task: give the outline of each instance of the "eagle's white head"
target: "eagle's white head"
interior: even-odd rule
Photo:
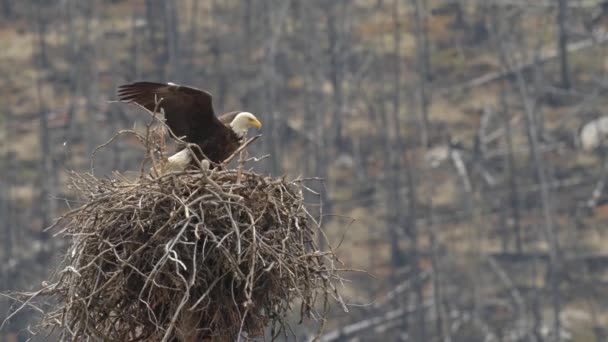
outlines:
[[[235,116],[230,125],[234,132],[240,137],[245,136],[249,128],[255,127],[255,128],[259,129],[262,127],[262,123],[250,112],[240,112]]]

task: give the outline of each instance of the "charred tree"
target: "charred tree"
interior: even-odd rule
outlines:
[[[558,9],[557,23],[559,30],[559,37],[558,41],[559,57],[560,68],[561,78],[561,86],[565,89],[569,89],[571,86],[569,65],[568,58],[568,37],[567,22],[568,0],[558,0],[559,4]]]

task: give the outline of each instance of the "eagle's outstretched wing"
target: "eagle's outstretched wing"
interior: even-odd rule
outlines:
[[[136,82],[134,83],[122,85],[118,87],[118,96],[121,101],[131,102],[139,105],[150,111],[154,111],[155,107],[155,97],[162,100],[158,106],[164,110],[166,122],[176,136],[180,137],[185,135],[185,140],[191,142],[196,142],[200,135],[205,133],[213,126],[220,123],[214,113],[211,94],[205,91],[191,87],[178,85],[171,83],[166,84],[151,82]]]

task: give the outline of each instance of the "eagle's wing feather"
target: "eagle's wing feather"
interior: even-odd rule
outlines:
[[[171,83],[167,84],[151,82],[136,82],[129,84],[121,85],[118,89],[118,96],[121,101],[132,102],[137,104],[152,112],[156,107],[155,98],[162,99],[158,107],[164,110],[167,125],[169,126],[175,135],[179,137],[184,136],[186,141],[194,142],[198,140],[200,134],[204,134],[207,130],[219,121],[215,116],[212,104],[212,96],[206,91],[190,87],[173,84]]]

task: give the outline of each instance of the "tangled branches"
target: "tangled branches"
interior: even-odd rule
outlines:
[[[289,182],[283,178],[266,177],[244,169],[243,149],[258,137],[250,139],[220,166],[224,166],[239,152],[239,170],[206,169],[200,162],[197,170],[166,173],[163,168],[166,162],[163,132],[164,123],[157,116],[161,99],[156,99],[156,107],[144,136],[134,131],[121,131],[93,152],[92,163],[96,152],[124,134],[134,134],[147,150],[138,179],[130,180],[117,173],[113,179],[101,179],[89,174],[71,173],[71,186],[83,200],[83,205],[64,214],[55,226],[62,227],[58,234],[71,240],[66,256],[51,279],[40,291],[25,296],[21,309],[40,296],[54,299],[55,305],[43,314],[42,326],[59,331],[62,340],[79,341],[91,338],[107,341],[232,341],[244,338],[265,336],[267,329],[272,339],[286,332],[288,314],[298,305],[301,318],[312,317],[324,322],[330,300],[335,299],[347,310],[334,284],[341,280],[336,265],[339,261],[333,251],[320,251],[315,242],[321,232],[318,221],[304,207],[304,192],[311,191],[300,178]],[[151,175],[144,174],[145,161],[151,162]],[[192,151],[192,146],[171,135]],[[316,312],[319,302],[323,307],[322,312]]]
[[[318,225],[303,206],[303,180],[287,181],[244,171],[237,185],[237,170],[205,172],[196,171],[169,174],[156,178],[143,178],[131,182],[119,176],[110,180],[72,173],[72,186],[87,199],[84,205],[67,213],[63,218],[67,223],[61,233],[72,238],[71,245],[53,284],[46,291],[58,300],[58,306],[44,317],[44,324],[60,329],[63,339],[78,341],[90,336],[110,341],[199,341],[205,339],[233,341],[240,336],[261,336],[268,325],[274,338],[285,329],[285,317],[296,301],[302,316],[315,315],[315,302],[321,298],[326,307],[332,296],[342,302],[333,283],[338,277],[334,264],[337,260],[332,252],[320,252],[315,244]]]

